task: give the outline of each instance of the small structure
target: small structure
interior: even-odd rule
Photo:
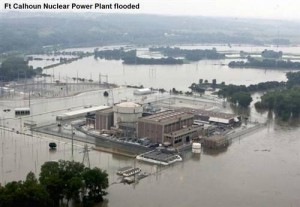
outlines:
[[[192,146],[192,153],[197,153],[197,154],[201,153],[201,143],[193,143]]]
[[[148,152],[145,153],[137,156],[136,159],[139,160],[155,164],[164,165],[166,166],[179,161],[182,161],[182,158],[177,154],[163,150],[157,150],[156,148],[156,150]]]
[[[152,93],[151,89],[147,88],[143,88],[141,89],[137,89],[132,93],[135,95],[144,95],[151,94]]]
[[[50,142],[49,144],[50,150],[55,150],[57,146],[58,145],[54,142]]]
[[[124,172],[125,173],[127,170],[134,169],[132,167],[128,166],[121,168],[117,170],[116,174],[120,176],[122,176]]]
[[[203,145],[205,148],[214,149],[218,149],[226,147],[229,145],[229,141],[228,140],[225,136],[219,135],[213,135],[215,136],[203,138]]]
[[[15,108],[15,115],[18,116],[30,115],[30,108]]]
[[[121,176],[128,177],[132,176],[141,172],[141,169],[139,168],[127,167],[123,167],[125,168],[122,168],[117,171],[117,175]]]
[[[240,123],[241,119],[241,117],[237,115],[233,114],[219,112],[203,110],[204,109],[196,109],[190,108],[184,107],[186,108],[178,108],[174,110],[176,111],[185,112],[189,114],[193,114],[196,121],[197,119],[199,124],[201,120],[203,122],[211,123],[219,125],[233,125],[237,123]]]

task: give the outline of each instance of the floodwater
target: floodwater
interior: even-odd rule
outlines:
[[[289,124],[279,123],[270,118],[268,126],[234,141],[225,151],[215,153],[204,151],[199,158],[187,153],[184,161],[162,170],[155,166],[135,161],[131,158],[91,150],[89,154],[91,166],[96,166],[106,170],[109,174],[110,183],[107,206],[112,207],[130,206],[135,207],[169,206],[178,207],[186,206],[225,207],[239,206],[244,207],[262,206],[267,207],[300,206],[300,141],[299,137],[300,129],[300,124],[296,122]],[[50,74],[73,77],[77,75],[97,79],[99,73],[109,75],[109,81],[121,84],[142,84],[148,87],[163,87],[167,89],[174,87],[185,91],[189,85],[201,78],[210,80],[214,78],[227,83],[248,84],[271,80],[285,80],[285,75],[283,71],[273,70],[247,69],[232,69],[216,64],[225,61],[205,61],[179,66],[123,66],[120,61],[95,60],[91,57],[49,70]],[[63,139],[36,134],[32,137],[0,130],[1,182],[3,183],[18,179],[23,179],[30,170],[38,174],[42,163],[49,160],[72,159],[70,141]],[[88,104],[105,104],[107,100],[103,96],[103,91],[82,94],[76,97],[36,100],[32,100],[32,110],[34,114],[61,109],[66,112],[69,107],[77,107]],[[154,174],[133,185],[116,184],[119,180],[115,173],[117,169],[128,165],[141,167],[145,171]],[[8,127],[20,127],[20,121],[15,119],[8,119],[14,116],[1,110],[1,123]],[[132,99],[132,92],[128,89],[117,89],[114,93],[116,101],[124,99]],[[40,121],[44,124],[55,119],[55,116],[59,111],[32,117],[33,121]],[[83,148],[82,143],[76,143],[73,160],[82,161],[83,157]],[[268,117],[266,113],[261,114],[256,112],[253,106],[246,113],[251,113],[252,119],[263,121]],[[23,105],[27,104],[26,100],[17,103],[5,100],[0,102],[1,108]],[[48,143],[54,139],[58,144],[58,151],[48,151]],[[149,98],[155,99],[157,95]]]
[[[210,82],[215,78],[219,83],[224,81],[227,84],[243,84],[248,85],[266,81],[286,81],[285,73],[290,70],[276,70],[266,69],[246,68],[248,69],[228,68],[228,63],[235,59],[219,60],[204,60],[188,64],[180,65],[128,65],[122,64],[122,61],[112,61],[97,59],[93,57],[89,57],[67,64],[61,65],[57,67],[46,70],[44,72],[55,76],[55,79],[65,80],[74,77],[79,77],[87,79],[99,80],[99,74],[104,75],[108,75],[108,82],[115,83],[121,85],[142,85],[146,87],[163,88],[167,90],[174,88],[185,91],[187,91],[192,82],[197,83],[201,79],[206,79]],[[181,46],[179,47],[190,49],[210,49],[215,46],[219,52],[228,52],[238,54],[242,50],[246,52],[260,52],[267,48],[277,51],[282,51],[287,54],[291,53],[296,54],[300,53],[299,47],[275,47],[271,46],[261,47],[256,47],[249,45],[245,45],[241,46],[235,45],[231,47],[226,46],[201,45]],[[46,65],[44,61],[33,61],[29,63],[35,67]],[[74,51],[82,50],[83,51],[93,51],[94,48],[75,48]],[[149,53],[146,48],[139,48],[139,53],[149,55]],[[105,77],[102,77],[102,81],[106,81]],[[102,47],[101,49],[110,47]],[[114,48],[118,48],[116,45]]]

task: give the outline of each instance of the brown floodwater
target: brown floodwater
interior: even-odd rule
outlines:
[[[227,207],[240,206],[238,207],[250,206],[265,207],[300,206],[300,130],[299,123],[295,121],[289,124],[281,123],[274,123],[274,120],[269,120],[268,126],[255,132],[234,140],[232,144],[225,150],[218,152],[203,151],[200,157],[194,157],[189,153],[185,155],[184,162],[162,169],[154,165],[138,162],[131,158],[91,150],[89,154],[91,167],[96,166],[106,170],[109,174],[109,185],[106,205],[110,207],[121,207],[125,206],[138,207],[167,206],[180,207],[184,206]],[[109,80],[121,84],[130,84],[169,88],[175,87],[184,90],[193,82],[197,82],[199,78],[210,79],[216,78],[227,83],[248,84],[271,80],[285,80],[284,71],[272,70],[246,69],[230,69],[226,66],[221,66],[227,61],[206,61],[180,66],[123,66],[120,61],[113,61],[95,60],[91,57],[47,71],[51,74],[74,77],[78,74],[87,78],[92,77],[96,78],[99,73],[110,75]],[[82,161],[83,157],[83,143],[76,143],[72,159],[70,140],[37,134],[33,137],[0,130],[0,182],[4,183],[14,180],[24,179],[30,170],[38,175],[40,167],[45,161],[62,159]],[[92,104],[103,104],[107,103],[101,92],[93,92],[67,98],[32,100],[32,112],[38,115],[28,119],[43,124],[55,121],[55,116],[71,107],[75,107]],[[116,169],[126,166],[138,166],[144,171],[154,174],[133,185],[119,184],[120,179],[116,174]],[[11,128],[19,129],[23,120],[13,119],[13,112],[4,113],[2,109],[24,106],[28,104],[27,100],[19,101],[6,100],[0,101],[1,113],[1,125]],[[251,104],[251,109],[238,112],[248,114],[253,121],[265,121],[268,113],[257,113]],[[114,93],[115,101],[126,99],[133,100],[132,91],[126,92],[118,88]],[[49,151],[48,143],[54,140],[58,145],[57,151]],[[45,114],[39,113],[61,109],[62,111]],[[254,100],[258,99],[259,94],[255,94]],[[152,99],[158,98],[154,95]]]

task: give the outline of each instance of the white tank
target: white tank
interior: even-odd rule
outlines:
[[[201,153],[201,143],[193,143],[192,146],[192,153]]]
[[[138,118],[142,117],[143,109],[142,105],[132,102],[123,102],[116,104],[113,106],[114,118],[114,125],[118,127],[118,123],[133,123],[138,121]]]

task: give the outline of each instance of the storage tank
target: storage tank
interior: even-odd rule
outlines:
[[[138,120],[138,118],[142,117],[143,109],[142,105],[132,102],[122,102],[117,104],[116,103],[113,107],[114,117],[114,125],[118,127],[120,125],[118,124],[125,123],[132,124],[137,122]]]
[[[143,89],[138,89],[134,90],[133,94],[134,92],[134,95],[144,95],[151,94],[152,93],[151,89],[147,88],[141,88]]]
[[[201,153],[201,143],[193,143],[192,146],[192,153]]]

